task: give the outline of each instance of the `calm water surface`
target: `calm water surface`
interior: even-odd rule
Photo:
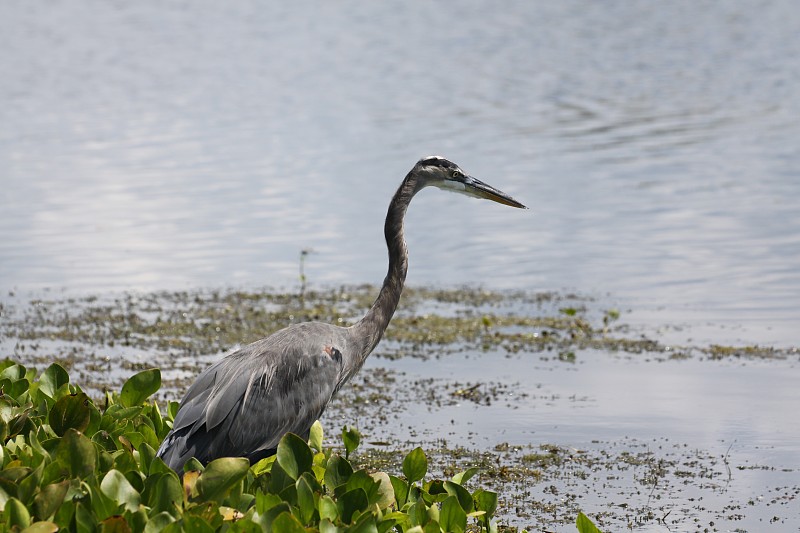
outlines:
[[[311,283],[381,282],[386,267],[381,223],[392,191],[420,155],[440,153],[531,206],[528,213],[428,190],[416,200],[408,218],[412,284],[484,284],[493,288],[570,289],[611,296],[636,310],[633,321],[724,325],[735,332],[710,332],[733,340],[790,344],[796,342],[800,313],[800,149],[800,11],[787,2],[678,2],[656,6],[649,2],[526,2],[499,9],[489,3],[373,5],[351,2],[266,6],[258,2],[214,3],[17,2],[0,5],[0,202],[0,280],[5,289],[90,291],[241,285],[297,286],[299,250],[314,249],[306,268]]]
[[[797,345],[800,334],[800,9],[795,1],[711,2],[586,1],[491,3],[300,2],[269,5],[259,2],[83,2],[0,2],[0,288],[5,293],[83,293],[238,286],[297,287],[299,251],[313,248],[305,267],[311,286],[382,281],[386,265],[381,223],[391,194],[418,157],[438,152],[530,206],[526,212],[430,190],[420,195],[408,214],[407,235],[411,256],[409,283],[420,285],[480,284],[499,289],[574,290],[630,312],[624,320],[666,337],[698,342]],[[645,434],[658,428],[697,445],[726,447],[738,430],[756,461],[760,445],[780,450],[778,467],[797,462],[799,429],[783,406],[795,365],[746,373],[752,381],[736,402],[707,402],[707,392],[734,387],[744,375],[728,368],[702,386],[686,389],[687,366],[673,365],[659,375],[662,393],[639,410],[624,409],[654,387],[629,391],[626,402],[611,393],[615,368],[631,383],[652,379],[652,370],[634,364],[576,372],[590,389],[588,409],[564,412],[535,407],[510,430],[523,432],[537,419],[534,439],[566,434],[556,418],[567,415],[583,438],[628,419]],[[531,377],[565,394],[577,384],[558,373],[542,376]],[[734,422],[748,404],[750,422],[766,411],[765,426]],[[689,409],[694,413],[684,434],[681,416]]]

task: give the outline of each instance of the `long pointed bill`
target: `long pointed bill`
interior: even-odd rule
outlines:
[[[527,207],[501,191],[471,176],[467,176],[464,183],[465,187],[463,193],[473,197],[482,198],[506,205],[518,208],[527,209]]]

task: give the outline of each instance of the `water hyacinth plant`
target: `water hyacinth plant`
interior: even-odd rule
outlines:
[[[401,476],[355,469],[349,459],[360,443],[359,431],[346,427],[342,433],[344,455],[323,445],[323,432],[319,421],[313,426],[308,441],[289,433],[280,441],[276,455],[252,465],[244,458],[221,458],[204,465],[190,460],[179,477],[154,452],[170,428],[179,404],[170,401],[163,415],[157,402],[146,400],[161,387],[160,370],[145,370],[129,378],[119,393],[107,393],[102,407],[95,404],[58,364],[52,364],[37,378],[35,371],[10,361],[0,362],[0,526],[1,530],[34,533],[66,531],[153,533],[160,532],[313,532],[406,533],[498,531],[495,517],[498,494],[480,488],[472,492],[464,485],[479,472],[473,467],[448,479],[428,479],[428,458],[420,447],[413,450],[403,459]],[[576,521],[580,533],[599,531],[583,514]]]

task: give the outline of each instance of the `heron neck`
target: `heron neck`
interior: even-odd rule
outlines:
[[[398,305],[404,285],[408,268],[408,255],[404,235],[404,228],[403,221],[411,199],[417,191],[417,184],[413,176],[409,174],[398,189],[390,203],[385,223],[384,230],[388,250],[389,260],[388,272],[375,302],[363,318],[353,327],[356,338],[362,343],[359,367],[378,344]]]

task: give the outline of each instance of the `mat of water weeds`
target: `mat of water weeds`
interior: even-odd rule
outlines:
[[[787,427],[775,442],[735,429],[704,434],[700,427],[726,418],[726,409],[737,411],[751,399],[755,417],[779,411],[771,404],[759,405],[760,389],[739,388],[740,395],[713,405],[719,383],[653,398],[657,382],[648,383],[654,373],[670,381],[672,390],[701,375],[729,376],[730,383],[759,382],[797,373],[798,350],[756,346],[666,345],[654,336],[625,327],[623,313],[591,298],[570,294],[408,289],[385,337],[358,377],[332,402],[322,422],[328,427],[358,425],[365,441],[354,460],[375,470],[399,463],[410,449],[421,444],[430,454],[431,470],[445,475],[470,466],[480,466],[479,481],[501,493],[499,517],[509,526],[546,531],[572,531],[578,509],[593,515],[610,531],[626,528],[654,531],[776,530],[800,526],[798,452],[800,429]],[[164,379],[159,399],[176,399],[202,368],[231,349],[297,321],[318,320],[346,325],[358,319],[373,300],[377,289],[364,285],[296,295],[264,291],[209,291],[27,300],[8,296],[0,309],[0,354],[41,369],[56,360],[92,395],[99,398],[106,389],[116,389],[136,370],[158,366]],[[653,405],[637,413],[630,405],[653,400]],[[693,395],[687,405],[668,406],[685,395]],[[617,392],[627,394],[622,407],[613,402]],[[706,418],[691,418],[708,403]]]

